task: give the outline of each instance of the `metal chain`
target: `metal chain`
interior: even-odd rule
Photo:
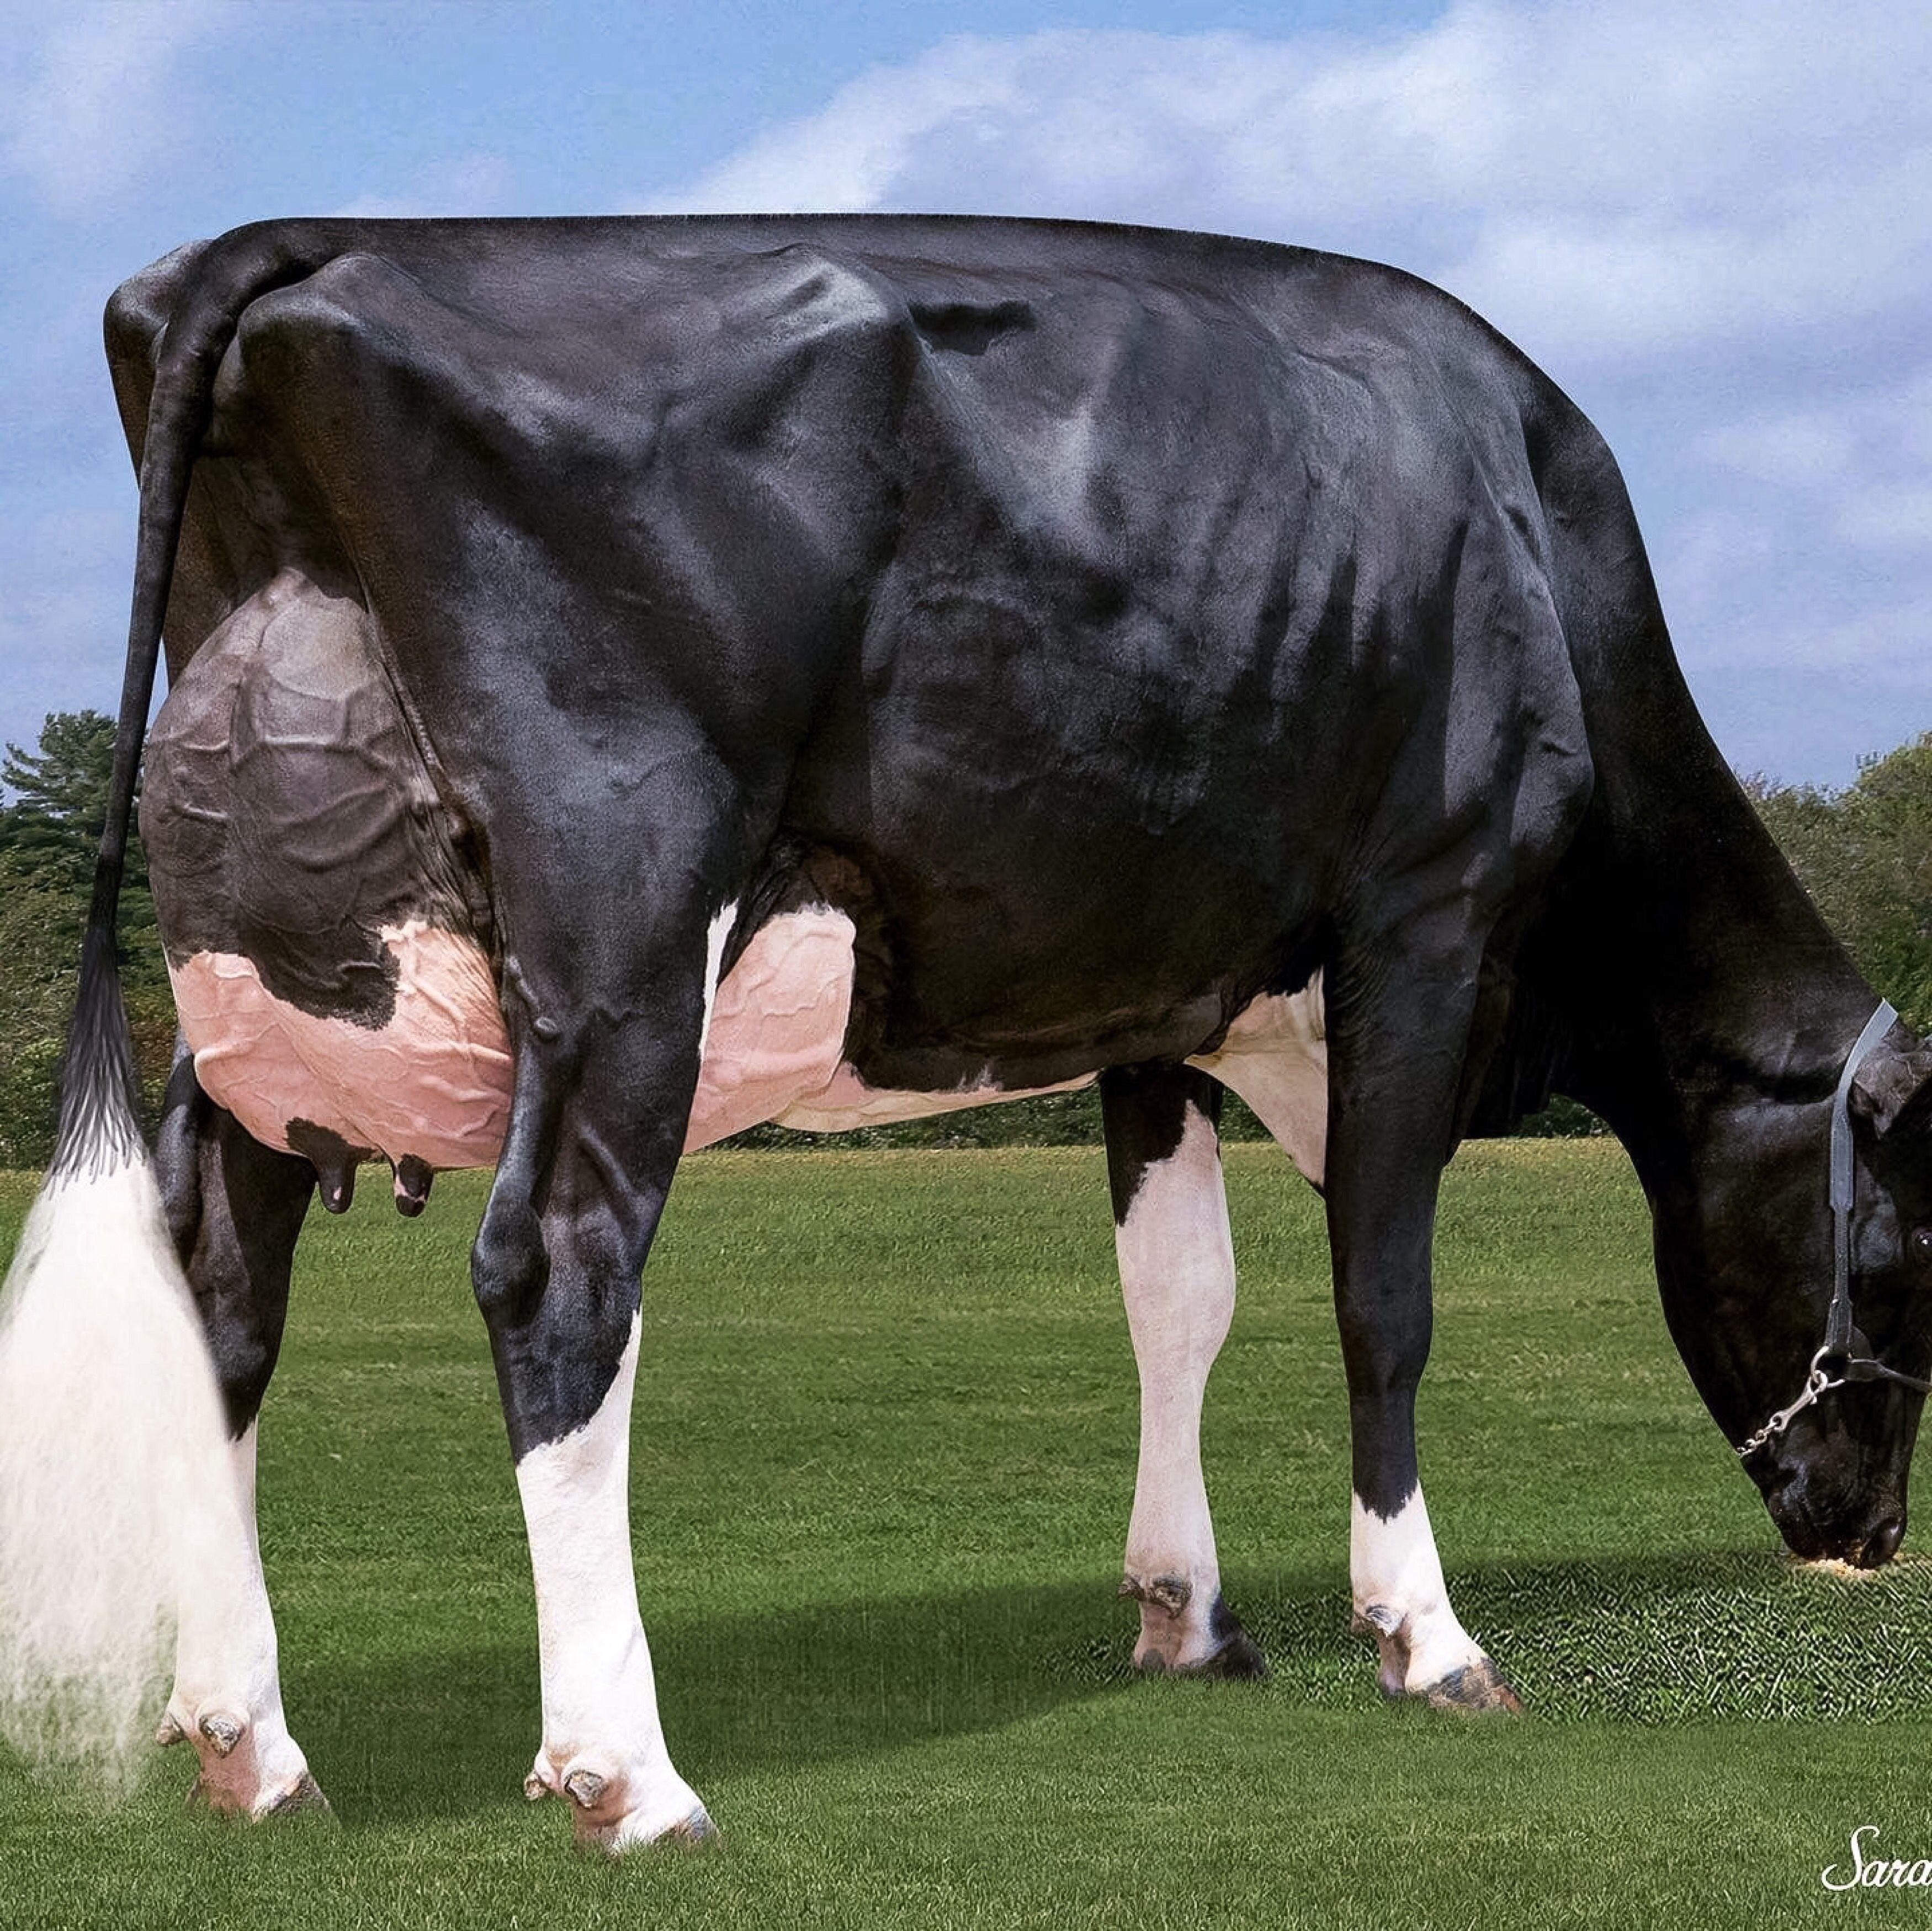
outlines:
[[[1828,1393],[1853,1382],[1887,1379],[1924,1393],[1932,1393],[1932,1380],[1911,1376],[1870,1357],[1852,1357],[1847,1351],[1854,1330],[1850,1296],[1852,1227],[1855,1174],[1848,1101],[1852,1080],[1866,1056],[1898,1019],[1891,1004],[1882,1000],[1862,1030],[1846,1062],[1834,1093],[1830,1132],[1828,1196],[1833,1216],[1834,1283],[1824,1341],[1813,1357],[1804,1388],[1792,1404],[1774,1413],[1735,1452],[1745,1459],[1784,1435],[1796,1416]],[[1828,1372],[1827,1363],[1840,1369],[1835,1375]]]

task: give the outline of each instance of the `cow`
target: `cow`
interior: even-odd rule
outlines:
[[[1618,468],[1582,412],[1513,346],[1448,294],[1390,267],[1256,241],[1064,221],[848,216],[268,223],[179,250],[118,289],[106,319],[114,388],[140,478],[140,526],[116,760],[52,1164],[16,1267],[1,1384],[12,1678],[93,1666],[63,1604],[58,1499],[160,1517],[157,1591],[179,1622],[163,1738],[192,1744],[206,1802],[256,1818],[320,1801],[284,1714],[253,1527],[254,1439],[308,1204],[346,1206],[358,1165],[386,1160],[406,1213],[444,1168],[496,1166],[472,1258],[528,1530],[538,1609],[543,1727],[527,1792],[565,1798],[580,1839],[610,1852],[711,1831],[662,1735],[631,1561],[626,1472],[643,1267],[680,1155],[766,1120],[824,1131],[1096,1082],[1142,1426],[1124,1572],[1142,1669],[1252,1675],[1264,1660],[1225,1600],[1198,1448],[1202,1401],[1235,1287],[1216,1138],[1222,1090],[1244,1098],[1324,1199],[1352,1430],[1351,1591],[1385,1692],[1455,1710],[1514,1708],[1508,1681],[1450,1606],[1419,1480],[1413,1404],[1430,1342],[1432,1228],[1442,1171],[1458,1143],[1568,1094],[1598,1112],[1629,1150],[1651,1206],[1664,1315],[1694,1384],[1793,1552],[1876,1566],[1897,1549],[1932,1341],[1932,1054],[1881,1003],[1820,919],[1710,742],[1681,676]],[[113,955],[113,911],[163,635],[170,690],[147,743],[141,820],[183,1036],[151,1164],[136,1123]],[[87,1435],[32,1452],[73,1417],[69,1377],[122,1391]]]

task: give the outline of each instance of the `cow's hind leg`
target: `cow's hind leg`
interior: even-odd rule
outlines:
[[[1206,1380],[1232,1318],[1235,1278],[1218,1149],[1220,1087],[1202,1072],[1166,1065],[1110,1070],[1100,1081],[1118,1264],[1142,1389],[1139,1462],[1120,1591],[1139,1602],[1142,1626],[1134,1657],[1138,1667],[1249,1677],[1264,1672],[1262,1655],[1225,1605],[1200,1457],[1200,1423]]]
[[[308,1162],[263,1147],[200,1091],[186,1053],[178,1057],[157,1151],[165,1211],[203,1324],[226,1411],[240,1511],[233,1517],[232,1543],[191,1570],[180,1603],[176,1678],[158,1736],[164,1743],[190,1741],[200,1763],[194,1795],[214,1810],[257,1817],[322,1806],[322,1795],[284,1721],[275,1634],[255,1535],[256,1429],[259,1410],[280,1348],[295,1245],[315,1183]]]
[[[472,1258],[473,1285],[490,1335],[526,1524],[537,1602],[543,1703],[542,1741],[524,1790],[568,1801],[579,1842],[614,1853],[650,1841],[693,1842],[712,1834],[704,1806],[673,1765],[662,1727],[633,1569],[628,1487],[631,1405],[639,1344],[640,1276],[682,1148],[698,1069],[700,1034],[726,913],[708,893],[702,857],[682,868],[664,858],[662,899],[628,920],[610,916],[614,892],[586,890],[578,904],[542,905],[540,878],[524,877],[505,973],[516,1069],[509,1132]],[[608,922],[586,925],[584,907],[599,907]]]

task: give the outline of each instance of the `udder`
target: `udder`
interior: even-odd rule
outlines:
[[[475,940],[412,920],[382,934],[394,967],[392,1010],[380,1027],[305,1011],[273,993],[250,960],[237,953],[202,952],[170,967],[181,1021],[203,1090],[266,1145],[308,1154],[319,1135],[351,1150],[440,1169],[489,1165],[499,1155],[507,1127],[512,1083],[511,1054],[488,960]],[[872,1088],[842,1057],[854,992],[854,926],[842,911],[814,908],[779,914],[760,928],[708,999],[700,1071],[684,1144],[688,1152],[767,1120],[824,1132],[1024,1096],[988,1083],[929,1093]]]
[[[255,962],[237,952],[199,952],[170,967],[177,1010],[202,1090],[267,1146],[308,1154],[317,1132],[356,1151],[443,1169],[488,1165],[498,1156],[508,1126],[512,1060],[488,961],[473,940],[412,920],[381,934],[394,967],[393,1006],[386,1022],[375,1027],[304,1010],[269,991]]]

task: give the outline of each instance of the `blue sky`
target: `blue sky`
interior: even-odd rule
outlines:
[[[118,280],[182,240],[277,213],[559,213],[700,207],[941,208],[1140,220],[1306,242],[1400,262],[1468,298],[1544,364],[1598,421],[1625,467],[1685,668],[1721,748],[1740,768],[1832,784],[1849,781],[1858,758],[1932,727],[1932,14],[1864,0],[1716,7],[1605,0],[1582,6],[1142,4],[717,0],[708,4],[301,4],[301,0],[110,0],[108,4],[0,5],[0,313],[9,347],[0,378],[0,737],[29,742],[49,708],[114,707],[124,632],[135,495],[98,346],[100,304]]]

